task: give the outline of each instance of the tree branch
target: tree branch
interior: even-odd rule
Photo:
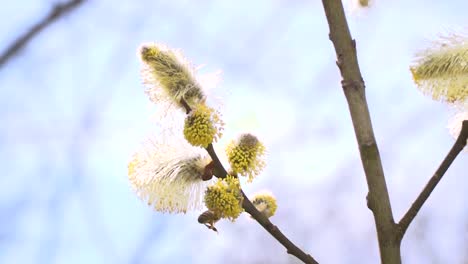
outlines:
[[[358,144],[369,191],[367,196],[369,208],[373,213],[376,226],[380,252],[381,262],[385,264],[394,264],[401,263],[400,246],[400,242],[397,238],[396,226],[393,216],[389,196],[377,145],[373,131],[368,107],[365,96],[365,88],[358,64],[355,40],[352,39],[348,26],[341,1],[339,0],[322,0],[330,31],[330,39],[334,45],[337,57],[337,65],[343,78],[342,85],[348,104]]]
[[[402,239],[406,232],[409,226],[435,188],[458,155],[463,149],[466,146],[468,138],[468,120],[464,120],[462,124],[462,128],[460,133],[457,139],[449,152],[434,174],[425,186],[419,195],[411,206],[402,218],[398,224],[399,234],[399,239]]]
[[[319,264],[312,256],[308,254],[303,251],[292,242],[280,231],[278,227],[273,224],[265,215],[259,212],[249,199],[242,189],[241,191],[244,198],[243,201],[242,206],[247,213],[248,213],[263,227],[281,244],[287,249],[287,253],[295,256],[303,262],[307,264]],[[220,161],[211,143],[206,149],[212,160],[214,164],[214,175],[219,178],[224,178],[228,175],[226,170]],[[191,108],[183,98],[180,103],[185,109],[187,114],[191,112]]]
[[[68,2],[56,4],[49,14],[43,20],[39,22],[31,28],[30,28],[28,32],[14,41],[0,56],[0,68],[10,59],[14,56],[33,38],[37,35],[48,26],[71,11],[85,1],[83,0],[72,0]]]

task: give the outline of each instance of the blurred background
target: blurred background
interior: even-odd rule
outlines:
[[[378,247],[372,214],[366,207],[367,188],[347,106],[342,90],[333,47],[328,38],[328,27],[320,1],[261,0],[257,1],[170,0],[160,1],[81,1],[47,26],[0,66],[0,161],[2,172],[0,179],[0,263],[299,263],[259,225],[243,214],[235,223],[224,221],[218,222],[219,235],[196,222],[199,211],[181,215],[162,214],[151,210],[131,190],[127,177],[127,161],[148,135],[154,132],[156,106],[151,103],[144,93],[136,51],[141,42],[156,41],[180,49],[196,65],[205,64],[200,73],[222,71],[223,81],[212,91],[221,98],[226,131],[216,148],[221,152],[225,143],[243,131],[255,131],[268,147],[267,169],[251,184],[243,184],[248,194],[267,189],[276,195],[280,207],[272,220],[287,236],[321,263],[379,263]],[[466,0],[438,1],[378,1],[368,10],[354,10],[347,5],[348,22],[357,44],[360,67],[367,86],[367,97],[387,179],[395,219],[399,220],[443,159],[454,142],[445,127],[453,112],[448,107],[422,95],[412,82],[409,70],[413,55],[441,33],[455,32],[468,24]],[[402,245],[404,263],[468,263],[468,203],[467,188],[468,155],[465,151],[456,160],[410,227]],[[0,11],[0,54],[38,23],[46,18],[58,1],[30,0],[3,2]]]

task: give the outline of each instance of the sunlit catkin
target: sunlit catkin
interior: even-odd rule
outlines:
[[[193,66],[184,57],[179,51],[173,50],[164,45],[151,43],[142,45],[139,50],[139,55],[143,64],[142,74],[143,82],[150,88],[146,91],[151,101],[158,103],[168,101],[180,107],[180,108],[185,109],[181,101],[183,99],[190,106],[198,104],[205,100],[205,96],[200,85],[196,80]]]
[[[223,123],[220,118],[218,113],[214,110],[205,105],[201,104],[194,108],[186,118],[183,131],[185,139],[193,146],[198,146],[206,148],[209,144],[214,142],[218,140],[221,136],[221,132],[223,127]]]
[[[204,199],[206,207],[215,214],[222,218],[226,218],[234,221],[240,214],[243,210],[242,206],[243,196],[241,192],[239,180],[237,178],[227,175],[227,177],[223,179],[218,179],[217,183],[208,187],[206,190]]]
[[[259,211],[263,214],[268,218],[274,215],[277,209],[277,204],[276,199],[273,195],[273,194],[269,192],[264,191],[254,194],[254,195],[252,199],[252,202],[258,211]]]
[[[433,43],[431,47],[417,54],[414,63],[410,68],[414,81],[421,91],[425,94],[430,95],[433,99],[455,105],[462,104],[467,101],[468,97],[468,38],[465,36],[452,34]]]
[[[258,175],[265,166],[264,156],[265,152],[265,147],[254,135],[246,133],[241,135],[238,139],[233,141],[227,146],[226,150],[226,154],[230,165],[232,170],[235,174],[239,174],[248,177],[248,182],[252,181],[254,177]]]

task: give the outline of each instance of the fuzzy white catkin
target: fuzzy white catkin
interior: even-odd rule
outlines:
[[[211,160],[201,154],[201,150],[193,147],[183,140],[161,142],[155,139],[149,139],[142,147],[139,151],[135,153],[129,164],[129,170],[128,174],[131,185],[139,197],[150,205],[157,211],[175,213],[184,213],[190,210],[198,210],[203,208],[203,195],[208,183],[201,179],[205,167]]]

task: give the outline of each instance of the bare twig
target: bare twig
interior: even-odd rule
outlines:
[[[74,9],[84,2],[84,0],[72,0],[68,2],[56,4],[49,14],[46,17],[31,28],[25,34],[21,36],[12,43],[0,56],[0,68],[10,59],[14,56],[33,38],[37,35],[48,26]]]
[[[419,195],[411,206],[402,218],[398,224],[399,234],[399,238],[402,239],[408,228],[422,207],[425,202],[431,194],[446,172],[458,155],[463,149],[466,146],[468,137],[468,120],[463,121],[463,122],[461,131],[457,139],[449,152],[434,174],[430,179]]]
[[[263,227],[280,243],[286,248],[288,254],[294,255],[302,261],[307,264],[319,264],[312,256],[308,254],[303,251],[292,242],[280,231],[278,227],[271,222],[265,215],[259,212],[246,195],[241,189],[243,197],[244,197],[242,207],[243,205],[244,210],[248,213]],[[228,175],[226,170],[220,161],[211,143],[206,149],[214,163],[214,175],[219,178],[224,178]],[[185,100],[181,99],[181,104],[185,109],[187,113],[191,113],[191,109]]]
[[[376,226],[380,252],[381,262],[385,264],[396,264],[401,263],[400,246],[400,242],[397,238],[396,226],[393,216],[380,156],[374,134],[365,95],[365,88],[364,84],[358,63],[355,40],[352,39],[346,19],[341,1],[339,0],[322,0],[330,30],[330,39],[334,45],[337,57],[337,62],[342,78],[342,85],[348,104],[357,140],[369,190],[367,198],[369,208],[373,213]]]

